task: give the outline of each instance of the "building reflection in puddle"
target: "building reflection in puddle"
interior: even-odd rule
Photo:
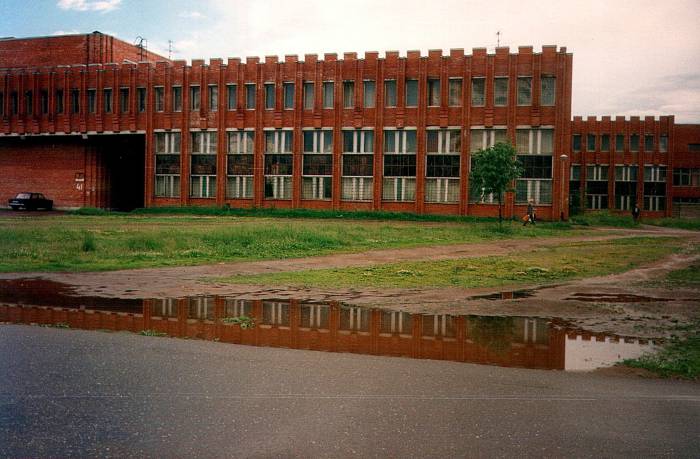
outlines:
[[[66,324],[73,328],[139,332],[143,330],[151,330],[177,337],[201,339],[248,345],[444,360],[527,368],[571,370],[588,370],[608,365],[625,358],[633,358],[654,349],[653,343],[566,329],[564,322],[554,319],[489,316],[457,316],[442,314],[412,314],[402,311],[356,307],[334,302],[324,304],[302,302],[294,300],[253,300],[212,296],[199,296],[191,298],[142,300],[138,308],[132,299],[125,303],[123,308],[116,307],[118,300],[110,299],[104,311],[94,300],[89,307],[65,307],[66,302],[60,302],[62,307],[0,304],[0,321],[13,323]],[[243,316],[255,318],[255,326],[247,329],[235,324],[224,323],[222,318]]]

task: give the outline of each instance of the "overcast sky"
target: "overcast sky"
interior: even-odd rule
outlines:
[[[573,115],[650,115],[675,114],[677,122],[700,122],[700,0],[515,1],[421,0],[357,0],[350,2],[307,0],[140,0],[2,0],[0,7],[0,36],[29,36],[102,31],[133,43],[138,35],[147,38],[149,49],[168,55],[168,41],[172,40],[173,58],[235,57],[336,52],[357,51],[361,56],[365,51],[412,50],[463,48],[468,52],[474,47],[495,48],[497,39],[496,32],[501,31],[501,43],[516,52],[518,45],[533,45],[536,50],[547,44],[565,45],[574,56]]]

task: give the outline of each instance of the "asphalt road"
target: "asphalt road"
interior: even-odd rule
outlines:
[[[290,457],[340,457],[355,456],[430,457],[555,456],[578,457],[619,456],[642,457],[657,456],[700,457],[700,383],[492,367],[448,362],[252,347],[115,333],[55,329],[0,324],[0,456],[5,457]]]

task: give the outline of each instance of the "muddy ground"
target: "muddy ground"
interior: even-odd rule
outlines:
[[[669,272],[686,267],[700,257],[690,252],[673,255],[636,269],[619,274],[582,279],[550,285],[506,287],[481,289],[445,288],[405,289],[316,289],[216,283],[216,278],[244,274],[363,266],[402,261],[454,259],[511,254],[567,242],[604,240],[635,235],[682,238],[689,250],[700,243],[700,233],[675,229],[645,227],[641,229],[608,231],[598,236],[499,241],[485,243],[384,250],[294,259],[228,263],[211,265],[89,273],[0,273],[0,279],[39,278],[67,284],[83,295],[119,298],[167,298],[200,295],[227,295],[253,299],[271,298],[313,301],[340,301],[348,304],[446,314],[505,315],[539,317],[558,317],[589,331],[650,338],[666,337],[677,332],[679,326],[700,318],[700,289],[671,287],[659,281]]]

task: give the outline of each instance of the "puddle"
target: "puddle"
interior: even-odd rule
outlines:
[[[528,289],[526,290],[520,290],[499,292],[490,294],[482,295],[471,296],[467,299],[472,300],[502,300],[519,299],[532,297],[536,293],[536,289]]]
[[[123,299],[79,296],[67,285],[38,279],[0,280],[0,322],[48,325],[81,329],[141,332],[145,330],[174,337],[209,340],[248,345],[453,361],[526,368],[566,370],[588,370],[611,365],[623,359],[637,357],[656,348],[653,342],[601,334],[593,334],[570,328],[561,319],[435,314],[413,314],[401,311],[350,306],[339,302],[316,303],[286,299],[251,299],[221,296],[203,296],[163,299]],[[223,319],[242,316],[253,317],[254,327],[245,328],[249,323],[226,323]]]

